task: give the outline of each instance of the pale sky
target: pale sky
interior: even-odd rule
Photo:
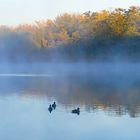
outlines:
[[[127,8],[132,5],[140,6],[140,0],[0,0],[0,25],[15,25],[25,23],[32,23],[36,20],[44,20],[50,18],[52,19],[56,17],[56,16],[65,12],[74,13],[82,13],[90,10],[91,11],[97,11],[105,9],[111,9],[117,7]]]

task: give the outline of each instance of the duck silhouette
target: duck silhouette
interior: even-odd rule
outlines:
[[[72,110],[72,113],[79,115],[80,113],[80,108],[79,108]]]
[[[53,109],[51,105],[49,105],[48,111],[51,113]]]
[[[55,109],[56,109],[56,103],[55,101],[52,105],[52,108]]]

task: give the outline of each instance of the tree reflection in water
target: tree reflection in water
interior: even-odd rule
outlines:
[[[109,76],[100,77],[96,75],[90,75],[84,74],[86,75],[76,75],[49,77],[1,77],[0,84],[0,96],[9,95],[15,93],[22,96],[29,98],[35,97],[36,98],[55,99],[59,105],[63,105],[65,107],[84,107],[85,111],[92,112],[97,112],[99,109],[110,115],[120,116],[128,114],[132,117],[137,117],[140,113],[140,81],[137,77],[129,79],[129,77],[117,76],[111,77],[113,76],[107,77]]]

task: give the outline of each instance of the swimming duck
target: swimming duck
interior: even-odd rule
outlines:
[[[56,104],[55,101],[52,105],[52,108],[55,109],[56,108]]]
[[[74,113],[78,115],[80,114],[80,108],[78,108],[73,110],[72,109],[72,113]]]
[[[53,109],[51,105],[50,104],[48,109],[50,113],[51,113]]]

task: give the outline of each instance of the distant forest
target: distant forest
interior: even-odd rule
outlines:
[[[121,60],[128,61],[126,60],[135,61],[140,61],[140,8],[136,6],[132,6],[127,9],[117,8],[113,10],[105,10],[98,12],[93,12],[89,11],[81,14],[71,14],[65,13],[56,17],[56,18],[52,20],[50,19],[42,21],[37,21],[33,24],[25,24],[14,27],[0,26],[0,61],[15,61],[13,62],[22,61],[28,62],[37,61],[46,61],[51,60],[55,61],[59,60],[66,61],[77,61],[82,59],[89,61],[93,60],[104,61],[116,61]]]

